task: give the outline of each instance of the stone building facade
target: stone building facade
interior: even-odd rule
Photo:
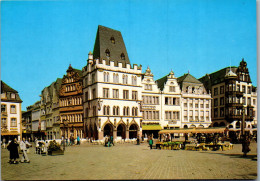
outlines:
[[[112,29],[101,26],[99,25],[93,54],[90,52],[87,65],[83,69],[83,80],[84,86],[83,90],[84,98],[84,117],[86,136],[95,139],[102,139],[106,136],[114,136],[115,139],[124,139],[135,138],[142,133],[140,122],[142,118],[142,115],[140,111],[141,91],[142,90],[141,81],[142,70],[140,66],[135,65],[131,66],[122,36],[120,32]]]
[[[59,92],[59,101],[60,123],[60,128],[61,130],[60,135],[64,137],[65,138],[77,138],[78,135],[81,139],[82,138],[84,137],[83,122],[83,115],[82,94],[83,89],[82,86],[82,71],[77,69],[72,68],[71,64],[67,70],[67,74],[63,76],[61,86]]]
[[[240,131],[241,129],[241,124],[242,120],[243,110],[244,109],[246,125],[245,126],[247,131],[249,131],[252,133],[254,127],[257,122],[257,97],[256,88],[252,84],[246,62],[245,62],[243,58],[238,67],[230,67],[224,68],[211,74],[207,74],[203,77],[199,79],[212,94],[212,117],[213,127],[221,127],[225,126],[229,128],[229,130]]]

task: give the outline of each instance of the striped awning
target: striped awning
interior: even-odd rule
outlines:
[[[166,134],[181,133],[222,133],[227,129],[225,128],[203,128],[201,129],[179,129],[167,130],[163,130],[159,131],[159,134]]]
[[[162,130],[162,127],[159,125],[142,125],[142,130]]]
[[[1,136],[12,135],[18,135],[20,134],[16,131],[12,131],[14,132],[1,132]]]

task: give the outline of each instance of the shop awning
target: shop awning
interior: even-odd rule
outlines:
[[[200,129],[179,129],[167,130],[163,130],[159,131],[159,134],[166,134],[181,133],[222,133],[227,129],[225,128],[202,128]]]
[[[14,132],[1,132],[1,136],[12,135],[18,135],[20,134],[16,131]]]
[[[142,125],[142,130],[162,130],[162,127],[159,125]]]

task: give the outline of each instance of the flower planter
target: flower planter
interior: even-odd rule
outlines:
[[[62,150],[56,150],[54,151],[48,151],[48,155],[54,155],[52,156],[57,155],[64,155],[64,151]]]

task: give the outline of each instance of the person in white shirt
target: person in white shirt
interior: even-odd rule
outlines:
[[[24,140],[26,139],[24,137],[22,141],[20,141],[20,148],[22,152],[23,156],[22,154],[21,164],[22,163],[26,162],[24,163],[30,163],[30,161],[27,155],[27,147],[25,146],[29,145],[28,146],[31,144]]]

